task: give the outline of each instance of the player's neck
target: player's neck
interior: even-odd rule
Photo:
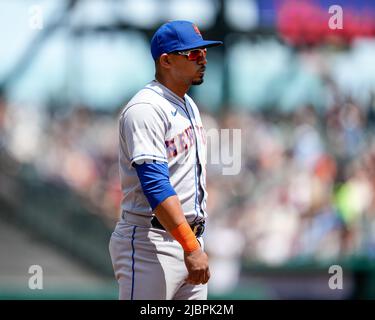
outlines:
[[[170,80],[164,77],[163,77],[156,75],[156,80],[166,87],[171,91],[181,98],[181,99],[185,100],[184,97],[189,88],[186,86],[180,84],[175,81]]]

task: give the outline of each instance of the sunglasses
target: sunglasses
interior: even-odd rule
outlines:
[[[203,49],[195,49],[186,51],[182,51],[176,52],[176,54],[181,55],[187,56],[188,60],[191,61],[195,61],[202,57],[206,58],[207,53],[207,49],[205,48]]]

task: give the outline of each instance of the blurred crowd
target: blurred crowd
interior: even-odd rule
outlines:
[[[0,130],[4,149],[6,148],[9,154],[21,163],[30,164],[42,181],[62,185],[74,191],[81,199],[85,207],[95,213],[101,214],[109,220],[116,220],[119,215],[119,206],[121,199],[121,193],[119,184],[117,154],[117,114],[109,113],[98,113],[84,106],[78,106],[63,110],[43,110],[27,105],[7,105],[4,99],[0,105]]]
[[[234,175],[223,175],[222,165],[212,165],[208,153],[208,206],[209,220],[208,227],[212,232],[212,236],[227,237],[228,251],[221,247],[216,250],[255,261],[275,265],[281,264],[296,258],[334,259],[339,257],[360,254],[375,256],[375,94],[371,93],[370,103],[363,104],[336,90],[335,98],[323,109],[318,109],[311,105],[302,105],[293,112],[278,112],[277,106],[261,112],[237,111],[227,108],[225,112],[218,114],[201,113],[207,131],[213,128],[241,129],[241,139],[230,143],[241,145],[241,153],[233,156],[241,161],[241,172]],[[120,214],[121,193],[119,184],[117,154],[119,109],[114,112],[99,112],[83,106],[58,110],[22,105],[11,105],[4,99],[0,100],[0,147],[22,163],[27,163],[33,166],[42,180],[66,185],[77,193],[85,204],[115,222]],[[215,250],[208,237],[208,250]],[[208,140],[208,150],[212,150],[212,141]],[[220,142],[218,148],[224,147]]]
[[[242,136],[242,169],[239,175],[229,176],[221,176],[221,170],[209,170],[209,213],[214,226],[222,230],[229,229],[233,230],[233,239],[238,236],[235,230],[241,230],[242,239],[230,242],[231,246],[228,250],[237,251],[241,248],[242,255],[254,261],[277,265],[296,259],[316,259],[322,261],[331,261],[345,256],[364,255],[373,257],[375,252],[375,204],[374,200],[375,176],[375,148],[374,121],[375,99],[367,106],[362,106],[349,99],[340,103],[336,103],[319,113],[311,106],[302,106],[294,112],[286,115],[276,111],[252,114],[246,113],[241,114],[229,113],[217,121],[211,117],[208,122],[223,128],[241,128]]]

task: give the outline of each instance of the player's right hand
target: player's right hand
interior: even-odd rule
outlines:
[[[194,285],[203,284],[207,283],[210,277],[210,274],[207,254],[200,248],[194,251],[189,253],[185,252],[184,255],[184,259],[188,272],[188,277],[186,278],[186,282]]]

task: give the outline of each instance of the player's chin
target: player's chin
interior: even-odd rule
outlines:
[[[201,77],[197,79],[193,79],[192,84],[193,85],[199,85],[203,83],[204,81],[203,77]]]

